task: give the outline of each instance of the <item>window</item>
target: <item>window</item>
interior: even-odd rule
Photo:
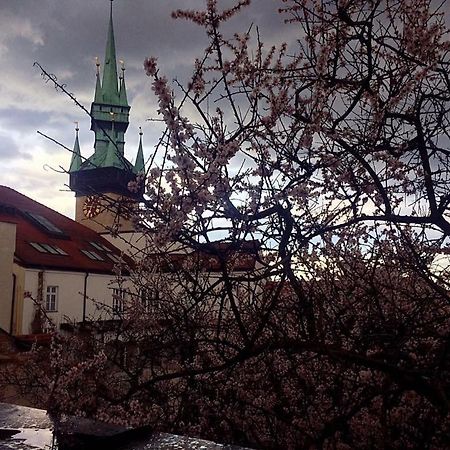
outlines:
[[[108,254],[108,257],[114,262],[118,264],[122,263],[122,258],[112,253]]]
[[[114,316],[115,315],[119,315],[123,313],[125,308],[125,299],[126,291],[122,289],[117,288],[113,288],[113,294],[112,292],[113,302],[112,307]]]
[[[46,311],[51,312],[55,312],[57,311],[58,303],[58,286],[47,286],[45,307]]]
[[[30,242],[30,245],[38,251],[42,253],[48,253],[46,249],[38,243]]]
[[[25,212],[26,216],[27,216],[42,229],[52,234],[63,235],[64,235],[64,232],[46,218],[45,217],[35,213],[31,212]]]
[[[33,242],[29,242],[29,243],[33,248],[41,253],[48,253],[56,255],[60,255],[67,256],[68,254],[58,246],[51,244],[39,243]]]
[[[141,290],[141,300],[143,308],[146,312],[149,312],[156,309],[158,307],[159,301],[159,293],[156,289],[145,288]]]
[[[107,253],[111,252],[111,250],[102,244],[98,242],[90,241],[90,244],[96,249],[102,251],[109,252]]]
[[[104,261],[104,258],[97,253],[93,251],[89,250],[81,250],[82,253],[92,260],[99,261]]]

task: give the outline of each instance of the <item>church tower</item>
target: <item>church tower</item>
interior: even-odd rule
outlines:
[[[128,127],[130,107],[127,98],[125,80],[125,68],[123,62],[118,77],[113,21],[112,0],[111,0],[109,24],[102,80],[100,74],[100,65],[97,60],[96,82],[94,100],[91,106],[91,130],[95,133],[94,154],[86,159],[82,158],[79,145],[77,125],[75,141],[69,173],[70,177],[69,187],[76,195],[76,209],[75,220],[101,233],[110,231],[123,232],[132,231],[133,227],[129,218],[131,209],[142,196],[142,192],[134,193],[128,189],[128,183],[136,178],[139,173],[144,174],[145,170],[142,146],[142,131],[140,135],[140,142],[135,164],[130,163],[124,156],[125,134]]]

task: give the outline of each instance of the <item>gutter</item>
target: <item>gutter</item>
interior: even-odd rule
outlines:
[[[13,278],[13,287],[12,291],[11,308],[10,327],[10,334],[13,335],[14,315],[15,309],[15,305],[16,285],[16,278],[17,278],[15,274],[12,274]]]
[[[84,282],[83,301],[83,309],[82,320],[83,324],[85,323],[86,319],[86,312],[87,294],[87,281],[89,276],[89,272],[87,272],[85,273]]]

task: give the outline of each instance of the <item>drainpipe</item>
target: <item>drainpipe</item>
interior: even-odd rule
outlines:
[[[83,324],[85,323],[86,319],[86,313],[87,295],[87,282],[89,275],[88,271],[87,273],[86,271],[84,281],[83,301],[83,311],[82,320]]]
[[[13,287],[12,292],[11,309],[10,328],[10,334],[13,335],[14,316],[15,304],[16,284],[16,276],[17,275],[13,274]]]

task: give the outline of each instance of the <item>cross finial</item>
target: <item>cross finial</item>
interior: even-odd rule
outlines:
[[[77,133],[79,130],[79,122],[78,121],[74,121],[74,122],[76,126],[75,130],[76,130]]]
[[[143,127],[139,127],[139,135],[142,136],[143,135],[142,128]]]

